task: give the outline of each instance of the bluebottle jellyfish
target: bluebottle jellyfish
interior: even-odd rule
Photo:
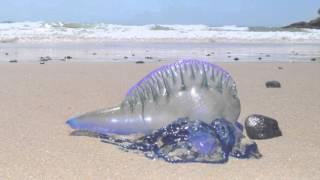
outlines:
[[[243,128],[241,124],[237,122],[240,112],[240,101],[237,94],[236,85],[230,74],[217,65],[205,61],[197,60],[181,60],[171,64],[165,65],[151,72],[131,88],[130,88],[121,104],[115,107],[103,109],[88,113],[72,118],[67,121],[68,125],[75,130],[73,135],[93,134],[101,138],[102,142],[114,144],[119,146],[125,150],[131,150],[135,152],[142,152],[146,157],[154,159],[162,159],[169,162],[191,162],[222,163],[227,161],[230,155],[237,158],[259,158],[261,156],[255,143],[246,139],[242,134]]]

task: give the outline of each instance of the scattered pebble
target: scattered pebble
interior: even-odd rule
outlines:
[[[134,52],[133,54],[130,55],[135,56]]]
[[[53,59],[49,56],[45,56],[47,57],[40,57],[40,61],[48,61]]]
[[[45,61],[41,61],[40,64],[45,64]]]
[[[65,56],[64,59],[72,59],[72,57],[70,56]]]
[[[282,133],[278,125],[278,123],[276,120],[269,117],[263,115],[253,114],[246,118],[245,123],[245,127],[248,137],[252,139],[267,139],[280,136],[282,135]]]
[[[211,54],[215,54],[215,52],[211,52]]]
[[[13,60],[9,60],[10,63],[17,63],[19,61],[15,59]]]
[[[92,55],[96,55],[98,54],[94,52],[93,54],[92,52]]]
[[[264,55],[267,57],[271,57],[272,56],[268,54]]]
[[[146,56],[145,59],[154,59],[150,56]]]
[[[7,51],[5,54],[6,56],[10,54],[8,53]]]
[[[206,56],[211,56],[211,54],[207,54]]]
[[[262,57],[258,57],[259,60],[262,60]]]
[[[128,57],[126,56],[124,56],[124,59],[128,59]]]
[[[234,60],[237,61],[240,59],[237,57],[235,57]]]
[[[316,61],[316,58],[312,58],[309,60],[313,61]]]
[[[284,68],[280,66],[279,65],[278,69],[281,70]]]
[[[231,56],[226,56],[229,58],[231,58]]]
[[[267,81],[265,85],[266,85],[267,88],[281,88],[281,86],[280,82],[276,81]]]
[[[227,54],[231,54],[231,52],[227,52]]]
[[[136,64],[143,64],[145,62],[143,61],[136,61]]]

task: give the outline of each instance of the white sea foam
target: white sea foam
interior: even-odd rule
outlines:
[[[87,40],[96,40],[100,41],[109,40],[141,40],[145,41],[152,40],[180,40],[185,41],[189,40],[200,41],[280,41],[320,41],[320,30],[292,29],[270,28],[253,28],[233,26],[226,26],[218,27],[202,25],[154,25],[132,26],[109,24],[100,23],[98,24],[88,24],[70,23],[54,22],[50,23],[40,22],[7,22],[3,23],[0,23],[0,42],[29,41],[64,41]]]

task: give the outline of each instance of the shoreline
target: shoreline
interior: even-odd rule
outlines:
[[[148,42],[108,41],[104,42],[94,41],[90,42],[85,41],[81,42],[38,42],[16,43],[0,43],[0,63],[7,63],[12,60],[16,60],[19,63],[39,63],[41,59],[48,57],[53,61],[48,60],[44,63],[68,62],[72,63],[81,62],[134,62],[138,61],[151,62],[163,62],[161,61],[171,62],[180,59],[191,59],[189,58],[205,59],[212,62],[320,62],[320,43],[315,42],[309,43],[278,43],[254,42],[254,43],[240,42],[234,43],[230,42],[216,43],[208,42]],[[72,58],[63,59],[69,56]]]

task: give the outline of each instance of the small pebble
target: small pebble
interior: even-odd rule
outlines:
[[[252,139],[267,139],[275,137],[282,136],[282,133],[278,125],[278,123],[276,120],[266,116],[257,114],[253,114],[253,115],[248,116],[245,121],[245,127],[248,137]]]
[[[92,55],[96,55],[98,54],[94,52],[93,54],[92,52]]]
[[[135,56],[135,54],[132,54],[132,56]]]
[[[281,70],[284,68],[280,66],[279,65],[278,69]]]
[[[145,59],[154,59],[150,56],[146,56]]]
[[[7,51],[5,54],[6,56],[10,54],[8,53]]]
[[[43,61],[41,61],[40,64],[45,64],[45,62]]]
[[[311,58],[311,61],[316,61],[316,58]]]
[[[257,59],[262,60],[262,57],[260,57]]]
[[[124,59],[128,59],[128,57],[126,56],[124,56]]]
[[[207,54],[206,56],[211,56],[211,54]]]
[[[240,59],[237,57],[235,57],[234,60],[237,61]]]
[[[9,60],[10,63],[15,63],[19,62],[15,59],[13,60]]]
[[[265,85],[266,85],[267,88],[281,88],[281,86],[280,82],[276,81],[267,81]]]
[[[65,59],[72,59],[72,57],[70,56],[65,56]]]
[[[271,55],[267,54],[266,57],[271,57]]]
[[[53,59],[49,56],[45,56],[47,57],[40,57],[40,61],[48,61]]]
[[[136,61],[136,64],[143,64],[145,62],[143,61]]]

